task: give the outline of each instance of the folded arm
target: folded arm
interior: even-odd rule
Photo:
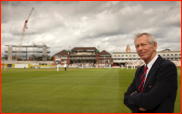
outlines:
[[[164,61],[164,64],[161,65],[158,70],[156,79],[155,84],[153,87],[149,92],[145,93],[135,93],[131,96],[128,96],[127,103],[125,104],[141,107],[145,109],[149,110],[153,109],[158,105],[165,99],[167,98],[174,89],[177,89],[177,72],[176,67],[173,63],[169,62],[165,63]]]

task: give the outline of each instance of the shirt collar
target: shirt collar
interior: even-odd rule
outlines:
[[[147,64],[148,70],[149,71],[156,60],[157,60],[158,56],[156,53],[156,56]]]

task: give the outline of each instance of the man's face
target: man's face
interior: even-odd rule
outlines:
[[[145,61],[146,65],[147,64],[155,57],[156,53],[155,52],[157,48],[157,42],[156,44],[155,42],[153,47],[148,41],[148,37],[146,35],[142,35],[142,36],[138,38],[135,40],[135,44],[136,50],[141,59]]]

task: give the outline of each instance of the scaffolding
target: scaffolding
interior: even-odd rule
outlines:
[[[47,59],[51,56],[47,55],[50,53],[49,49],[50,47],[45,46],[47,45],[38,45],[32,44],[34,45],[22,45],[20,51],[19,50],[19,45],[4,45],[9,47],[7,49],[9,50],[5,50],[6,55],[4,56],[7,56],[8,60],[15,60],[15,59],[17,55],[18,50],[19,52],[19,56],[18,60],[31,60],[35,61],[38,60],[47,61]]]

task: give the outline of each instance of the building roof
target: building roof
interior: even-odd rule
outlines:
[[[45,45],[38,45],[32,44],[34,45],[21,45],[21,47],[33,47],[42,48],[44,47],[51,48],[49,47],[48,46],[44,44]],[[5,45],[5,46],[18,47],[20,46],[18,45]]]
[[[65,50],[63,50],[59,52],[52,56],[61,55],[67,55],[69,53]]]
[[[111,52],[114,54],[137,54],[137,52]]]
[[[103,55],[110,55],[111,57],[111,54],[104,50],[98,54]]]
[[[181,53],[181,51],[156,51],[156,53]],[[112,54],[137,54],[137,52],[112,52]]]
[[[97,48],[93,47],[75,47],[70,51],[81,50],[97,50]]]

